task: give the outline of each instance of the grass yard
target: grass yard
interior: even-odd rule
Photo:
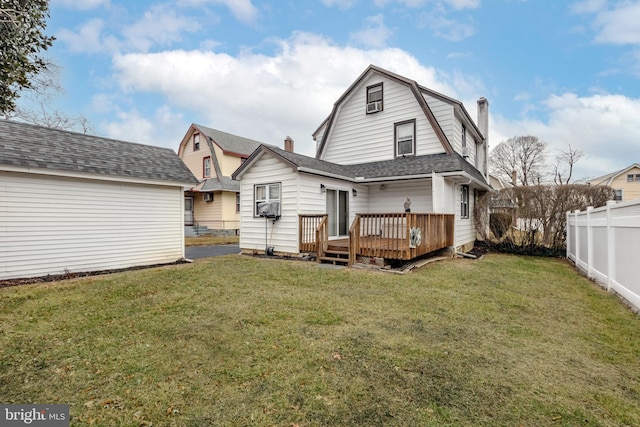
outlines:
[[[189,237],[185,237],[185,246],[206,246],[210,245],[231,244],[235,244],[239,243],[239,236],[223,236],[201,235],[203,236]]]
[[[403,276],[351,269],[335,270],[318,268],[314,263],[262,259],[239,255],[213,258],[199,262],[53,283],[0,288],[0,403],[70,403],[72,426],[640,426],[640,319],[614,297],[576,273],[565,261],[553,259],[529,258],[490,254],[480,261],[452,260],[434,263]]]

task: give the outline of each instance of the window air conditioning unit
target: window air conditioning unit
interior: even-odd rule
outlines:
[[[469,147],[468,146],[464,146],[463,148],[462,146],[462,153],[463,157],[469,157],[470,153]]]
[[[212,202],[214,200],[214,196],[213,193],[203,193],[203,201],[208,202]]]
[[[382,111],[382,101],[374,101],[376,102],[371,102],[367,104],[367,113],[373,113],[377,112]]]

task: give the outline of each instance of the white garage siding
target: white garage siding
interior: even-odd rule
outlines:
[[[183,191],[179,186],[150,185],[61,177],[13,172],[0,172],[0,279],[33,277],[62,274],[66,272],[84,272],[116,269],[173,262],[184,257],[183,217]]]

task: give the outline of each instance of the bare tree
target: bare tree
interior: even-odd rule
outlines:
[[[60,67],[53,63],[47,61],[47,67],[32,77],[29,88],[22,91],[21,97],[17,100],[14,110],[5,114],[6,118],[58,129],[69,130],[85,133],[92,133],[93,129],[87,118],[82,115],[74,116],[66,114],[56,106],[55,101],[65,93],[60,83]]]
[[[506,180],[511,182],[514,172],[520,185],[531,185],[539,183],[543,176],[543,170],[547,153],[547,144],[534,136],[516,136],[498,144],[490,154],[490,161],[492,172]]]
[[[556,162],[554,170],[554,183],[561,185],[565,185],[569,184],[572,177],[574,165],[582,158],[584,154],[582,150],[573,149],[569,143],[567,151],[560,150],[560,154],[556,158]]]

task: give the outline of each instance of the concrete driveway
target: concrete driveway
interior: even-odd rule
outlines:
[[[185,248],[185,255],[187,259],[195,259],[211,257],[232,254],[236,254],[240,253],[239,246],[238,244],[230,244],[228,245],[197,246],[189,246]]]

